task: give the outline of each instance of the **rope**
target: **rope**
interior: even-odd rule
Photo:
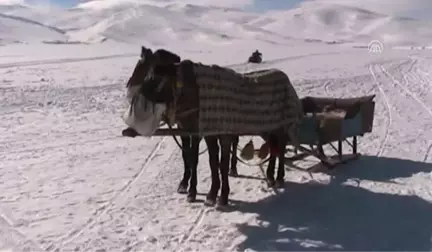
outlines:
[[[261,166],[268,162],[269,161],[271,157],[269,157],[263,161],[261,162],[256,163],[258,164],[250,164],[245,161],[244,161],[235,154],[237,158],[237,160],[243,164],[251,167],[254,166]],[[234,153],[233,154],[234,156]]]

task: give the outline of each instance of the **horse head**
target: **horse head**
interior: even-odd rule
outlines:
[[[143,82],[140,89],[140,93],[144,95],[148,100],[154,103],[168,103],[172,101],[172,93],[167,84],[173,79],[163,73],[158,72],[160,68],[165,68],[179,64],[181,58],[176,54],[171,52],[164,49],[159,49],[152,54],[151,65]]]
[[[163,83],[166,79],[154,74],[154,68],[157,66],[164,66],[180,62],[180,57],[173,53],[163,49],[159,49],[153,53],[151,50],[141,46],[141,57],[138,61],[132,74],[127,84],[127,97],[131,106],[128,113],[124,114],[124,119],[127,125],[133,128],[142,135],[147,135],[151,133],[157,125],[156,122],[160,121],[162,113],[165,113],[166,108],[172,97],[171,93],[164,87],[167,86]]]
[[[158,65],[164,65],[172,63],[180,62],[180,57],[177,55],[164,49],[159,49],[153,53],[152,50],[142,46],[140,58],[137,62],[131,76],[128,81],[126,85],[127,89],[127,98],[131,101],[132,97],[136,94],[141,87],[150,85],[150,84],[155,82],[152,72],[153,66]]]

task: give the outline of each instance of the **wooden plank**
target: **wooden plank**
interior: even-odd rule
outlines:
[[[200,134],[199,133],[195,133],[187,132],[181,129],[176,128],[170,129],[165,128],[163,129],[159,129],[152,135],[155,136],[169,136],[173,135],[178,136],[200,136]],[[238,134],[234,134],[237,136],[259,136],[259,134],[251,133],[242,133]]]

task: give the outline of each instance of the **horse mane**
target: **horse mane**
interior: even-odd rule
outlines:
[[[206,64],[199,62],[194,62],[192,61],[195,71],[195,73],[199,75],[201,73],[213,75],[215,74],[218,75],[224,75],[241,76],[242,74],[230,68],[222,66],[215,64]]]
[[[131,85],[132,87],[132,81],[136,81],[136,76],[138,76],[140,68],[139,70],[138,66],[139,64],[143,64],[142,60],[140,60],[142,59],[138,60],[134,69],[131,76],[130,75],[128,82],[127,80],[126,86],[128,89]]]
[[[178,63],[181,61],[181,57],[174,53],[164,49],[157,49],[153,54],[154,57],[161,63]]]

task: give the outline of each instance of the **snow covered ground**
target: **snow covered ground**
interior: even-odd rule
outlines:
[[[343,45],[283,38],[274,43],[241,35],[242,39],[212,45],[199,39],[192,43],[156,45],[173,50],[184,58],[224,65],[243,73],[258,68],[243,63],[255,48],[263,53],[265,62],[259,68],[278,67],[288,74],[300,96],[347,97],[376,94],[375,118],[373,132],[360,139],[359,151],[363,154],[362,158],[328,173],[314,173],[312,177],[307,173],[294,169],[286,173],[287,187],[278,192],[267,189],[259,167],[239,165],[240,178],[230,178],[232,206],[225,212],[206,207],[201,203],[211,184],[207,152],[199,157],[199,203],[187,204],[184,195],[177,195],[176,190],[183,171],[179,148],[170,137],[139,138],[133,139],[121,137],[121,131],[125,126],[120,116],[126,108],[125,83],[132,71],[141,48],[131,43],[120,43],[110,39],[100,44],[43,44],[29,41],[24,44],[8,44],[0,48],[0,250],[9,251],[208,251],[347,250],[408,250],[423,251],[432,249],[432,84],[432,50],[398,50],[385,47],[382,54],[370,54],[366,48],[354,48],[348,44]],[[295,163],[303,168],[314,165],[313,159]],[[8,39],[26,32],[11,33]],[[9,7],[7,13],[20,10]],[[243,138],[240,147],[250,139]]]
[[[286,177],[290,182],[285,190],[276,195],[266,189],[259,168],[239,165],[239,172],[247,178],[231,178],[233,211],[219,212],[200,203],[186,204],[184,196],[174,193],[183,170],[180,152],[171,138],[130,139],[119,136],[124,125],[120,117],[125,108],[124,85],[134,66],[136,56],[105,58],[90,61],[86,48],[80,45],[58,45],[62,50],[88,56],[77,62],[41,60],[18,61],[25,48],[11,47],[8,63],[1,63],[0,158],[1,194],[0,243],[2,248],[20,251],[26,248],[32,251],[78,250],[135,251],[151,249],[172,251],[240,249],[267,250],[301,250],[320,249],[373,250],[397,249],[426,250],[431,249],[432,151],[432,129],[431,54],[391,51],[378,55],[369,54],[366,49],[339,49],[331,53],[331,46],[293,53],[287,51],[263,66],[280,68],[288,73],[300,95],[316,95],[334,97],[345,97],[375,93],[377,103],[373,133],[361,139],[359,150],[365,155],[358,161],[344,166],[330,174],[314,174],[313,179],[306,173],[295,170],[288,172]],[[207,154],[202,154],[199,165],[199,191],[202,200],[210,184]],[[223,54],[210,52],[194,58],[211,57],[215,61],[223,61]],[[36,51],[52,56],[52,46],[46,45]],[[236,65],[239,71],[251,69],[245,65]],[[270,55],[272,47],[263,48],[264,55]],[[314,164],[302,161],[298,165],[309,166]]]

